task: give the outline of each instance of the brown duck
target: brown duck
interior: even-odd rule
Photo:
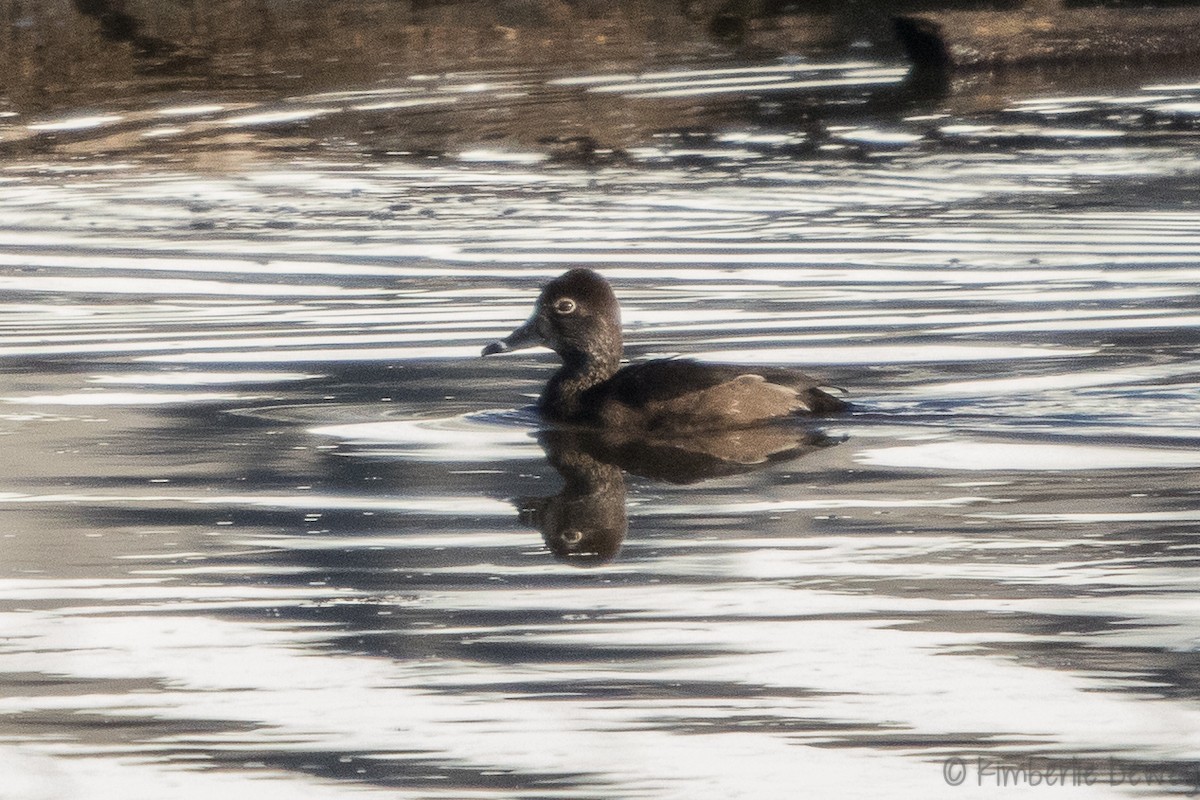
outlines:
[[[752,426],[791,416],[817,416],[845,410],[848,404],[823,390],[816,379],[789,368],[706,364],[687,359],[658,359],[620,367],[623,347],[619,304],[608,282],[593,270],[572,269],[544,286],[529,320],[506,337],[484,347],[483,356],[541,345],[551,348],[564,362],[548,383],[539,400],[539,409],[550,421],[634,432],[677,434]]]

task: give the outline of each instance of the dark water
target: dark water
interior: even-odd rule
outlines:
[[[774,62],[617,69],[595,75],[498,73],[425,76],[310,96],[150,91],[120,106],[3,122],[0,179],[0,554],[0,798],[888,797],[1053,794],[1044,776],[1067,764],[1086,797],[1195,792],[1199,765],[1200,371],[1200,86],[1195,76],[1145,77],[1087,87],[957,86],[946,96],[909,83],[895,64]],[[602,269],[624,302],[629,354],[798,365],[849,391],[856,413],[750,440],[709,440],[664,453],[539,433],[528,404],[553,367],[549,353],[478,359],[479,348],[523,320],[540,284],[573,264]]]

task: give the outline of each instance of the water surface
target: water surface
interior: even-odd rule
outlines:
[[[3,120],[0,207],[0,516],[4,570],[0,578],[0,757],[7,797],[654,797],[933,796],[998,790],[993,764],[1080,763],[1105,769],[1087,796],[1195,792],[1200,750],[1197,661],[1200,259],[1200,86],[1192,75],[1129,79],[1126,87],[959,87],[946,96],[912,84],[896,64],[851,60],[638,65],[598,72],[434,74],[310,95],[148,92],[120,105]],[[479,360],[479,349],[523,320],[541,283],[574,264],[602,269],[623,301],[629,354],[799,366],[850,392],[854,413],[746,439],[650,455],[544,433],[529,405],[554,365],[548,352]],[[1045,792],[1025,778],[1003,795]]]

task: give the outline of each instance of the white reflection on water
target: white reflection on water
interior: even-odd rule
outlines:
[[[123,117],[116,115],[93,115],[76,117],[31,124],[27,127],[31,130],[47,132],[58,131],[70,131],[104,127],[121,121]]]
[[[170,393],[93,391],[60,395],[38,395],[0,398],[0,402],[25,405],[46,406],[108,406],[161,405],[171,403],[205,403],[239,401],[248,401],[254,398],[248,395],[208,392],[174,392]]]
[[[172,355],[163,354],[143,357],[143,361],[154,363],[199,364],[245,363],[255,364],[272,363],[303,363],[324,362],[426,360],[474,358],[478,356],[479,345],[464,345],[455,347],[415,346],[400,348],[377,348],[369,350],[354,347],[286,350],[272,350],[189,352]]]
[[[320,800],[345,797],[345,789],[333,782],[314,781],[251,767],[243,774],[207,772],[194,768],[182,770],[144,760],[98,759],[74,759],[58,758],[22,748],[0,749],[0,768],[7,776],[8,791],[22,800],[58,800],[62,798],[87,796],[99,800],[160,797],[167,796],[181,799],[222,797],[252,800],[290,800],[298,796]],[[356,791],[355,796],[394,798],[394,791],[364,788]]]
[[[851,87],[899,83],[908,71],[902,68],[882,68],[869,63],[853,63],[814,65],[799,63],[758,68],[741,68],[668,72],[651,72],[636,76],[588,76],[553,80],[552,84],[585,86],[592,92],[625,94],[642,98],[666,98],[691,97],[730,92],[762,92]],[[837,73],[829,77],[816,77]]]
[[[191,279],[155,278],[132,277],[128,278],[68,276],[54,277],[32,276],[0,276],[0,289],[10,292],[46,292],[92,294],[152,294],[164,296],[213,295],[278,297],[282,295],[299,296],[327,296],[331,294],[363,295],[365,291],[350,289],[342,291],[331,290],[325,287],[308,287],[284,284],[248,283],[244,282],[230,283]]]
[[[220,112],[226,109],[226,106],[222,104],[202,104],[173,106],[161,108],[157,113],[162,116],[181,116],[185,117],[190,116],[198,116],[212,114]]]
[[[864,451],[858,456],[861,463],[882,466],[948,470],[1025,471],[1174,468],[1200,468],[1200,452],[1181,449],[1103,446],[1090,444],[1062,444],[953,441],[894,447]]]
[[[471,496],[467,497],[445,496],[418,497],[324,495],[316,492],[299,491],[286,495],[257,494],[251,495],[178,495],[151,493],[119,495],[92,492],[32,495],[0,492],[0,505],[46,506],[56,504],[166,509],[193,506],[218,506],[231,509],[254,507],[330,511],[380,511],[455,516],[463,515],[508,517],[513,513],[510,503]]]
[[[742,75],[758,76],[789,75],[804,72],[838,72],[878,67],[876,63],[869,61],[845,61],[841,62],[796,62],[738,67],[700,68],[648,72],[636,77],[648,81],[685,79],[696,80]],[[626,74],[602,74],[604,75],[578,76],[552,79],[549,83],[559,85],[610,85],[615,82],[620,83],[629,82],[634,76]]]
[[[251,383],[272,383],[311,380],[320,376],[313,374],[281,372],[219,372],[190,371],[175,373],[132,373],[120,375],[105,375],[93,377],[92,382],[104,384],[161,385],[183,385],[188,386],[222,384]]]
[[[311,108],[309,109],[294,109],[266,111],[226,118],[223,122],[227,125],[235,126],[256,126],[291,123],[313,119],[333,113],[339,110],[335,108]]]
[[[465,418],[402,420],[316,427],[311,430],[312,434],[369,446],[367,452],[375,457],[404,458],[452,463],[460,461],[503,461],[526,458],[542,459],[544,451],[533,441],[531,428],[501,426],[489,421],[475,421]]]
[[[820,346],[800,348],[777,348],[765,347],[752,350],[728,350],[703,352],[703,358],[714,362],[772,364],[780,363],[801,364],[882,364],[919,362],[924,363],[966,361],[971,362],[1062,357],[1078,357],[1093,354],[1096,350],[1024,347],[959,346],[951,345],[911,345],[892,347],[876,345],[868,347],[831,347]]]
[[[970,654],[971,635],[898,631],[886,623],[852,619],[866,610],[910,614],[914,602],[877,603],[825,592],[779,591],[768,586],[744,591],[734,606],[723,591],[640,591],[635,604],[617,588],[577,590],[555,609],[605,615],[595,621],[503,630],[445,628],[443,636],[517,640],[536,629],[539,641],[565,649],[589,650],[650,644],[659,649],[704,647],[713,656],[651,663],[510,665],[498,673],[496,663],[412,663],[352,656],[320,657],[312,646],[331,639],[324,630],[166,614],[137,620],[92,615],[12,614],[5,622],[22,643],[19,653],[0,648],[0,663],[7,671],[37,671],[52,654],[61,672],[79,678],[154,681],[162,689],[76,698],[0,701],[0,712],[34,714],[69,709],[114,720],[127,717],[271,726],[256,733],[255,749],[263,755],[318,750],[418,761],[432,758],[473,769],[516,769],[529,774],[555,774],[564,768],[589,777],[574,796],[601,796],[615,786],[639,786],[653,794],[718,791],[724,796],[751,797],[803,784],[850,797],[878,796],[880,781],[938,787],[927,775],[937,767],[895,752],[824,748],[828,731],[791,729],[791,743],[772,734],[769,723],[817,714],[842,726],[869,725],[879,718],[927,732],[959,730],[964,706],[971,707],[973,722],[999,734],[1068,736],[1081,747],[1109,746],[1118,741],[1156,742],[1160,753],[1191,754],[1178,740],[1178,727],[1198,724],[1167,702],[1096,692],[1097,681]],[[561,693],[576,682],[619,683],[653,664],[655,685],[760,685],[768,694],[695,704],[677,700],[632,702]],[[543,593],[509,592],[485,601],[510,612],[545,607]],[[443,593],[437,602],[445,609],[474,609],[483,598],[473,593]],[[763,728],[705,733],[703,728],[730,718],[758,719]],[[558,696],[553,703],[521,700],[504,687],[515,680],[529,693]],[[210,747],[238,747],[237,733],[209,735]],[[152,756],[123,764],[131,772],[160,770]],[[54,761],[55,772],[71,781],[89,770]],[[184,793],[208,789],[208,782],[176,779]],[[279,776],[248,764],[247,778]],[[57,747],[30,748],[50,759]],[[765,607],[772,618],[746,621]],[[590,745],[599,734],[608,744],[601,749]],[[765,644],[805,641],[801,648]],[[698,730],[681,735],[670,732],[676,726]]]

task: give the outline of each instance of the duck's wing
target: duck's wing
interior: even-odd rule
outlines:
[[[820,389],[818,381],[798,371],[772,367],[702,364],[686,359],[663,359],[634,364],[619,371],[610,381],[611,398],[644,418],[660,421],[663,426],[676,428],[747,425],[792,414],[824,414],[845,409],[846,403]]]

